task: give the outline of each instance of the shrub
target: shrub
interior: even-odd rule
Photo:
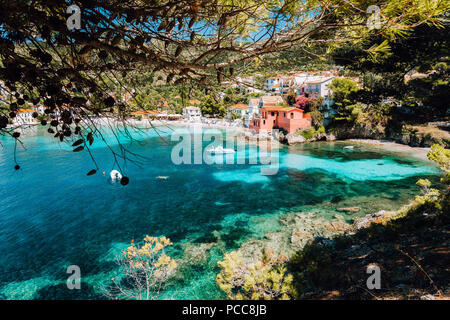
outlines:
[[[300,135],[304,137],[305,139],[309,140],[314,138],[320,133],[325,133],[325,129],[323,125],[318,128],[319,129],[311,128],[305,129],[300,131]]]
[[[172,245],[170,239],[163,237],[159,238],[155,237],[151,237],[147,235],[143,240],[143,244],[139,246],[132,241],[131,245],[118,257],[117,262],[122,268],[122,277],[112,279],[113,284],[105,290],[105,294],[112,298],[127,299],[146,300],[157,299],[160,295],[161,291],[165,288],[168,279],[172,277],[177,266],[176,261],[164,253],[166,247]]]
[[[444,174],[444,178],[443,176],[442,182],[448,184],[450,183],[450,149],[446,149],[438,144],[434,144],[431,148],[427,155],[428,159],[437,163],[443,172]]]
[[[262,258],[254,258],[251,262],[244,259],[239,251],[235,251],[230,253],[225,254],[223,261],[217,262],[222,271],[216,276],[216,281],[219,286],[227,295],[228,299],[277,300],[285,300],[294,297],[295,293],[293,286],[293,276],[287,273],[287,269],[282,264],[288,259],[283,256],[274,254],[273,249],[270,248],[265,250]]]

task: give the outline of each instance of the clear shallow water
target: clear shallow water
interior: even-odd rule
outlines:
[[[227,251],[235,249],[250,238],[259,238],[282,227],[278,222],[280,214],[320,209],[327,215],[336,214],[335,208],[354,205],[362,207],[357,216],[383,209],[395,209],[408,202],[418,190],[414,183],[421,177],[439,173],[433,166],[405,154],[400,156],[365,145],[360,145],[352,151],[343,151],[344,143],[318,143],[283,148],[280,152],[280,162],[278,174],[271,176],[260,175],[260,165],[174,165],[170,157],[171,149],[155,132],[134,133],[143,141],[129,145],[129,149],[145,157],[138,166],[129,162],[123,170],[130,178],[130,185],[111,184],[101,172],[109,173],[113,164],[111,153],[102,143],[94,143],[93,154],[101,168],[96,175],[89,177],[85,174],[94,167],[87,152],[73,153],[70,145],[54,143],[52,138],[39,131],[37,136],[23,138],[27,151],[19,150],[16,156],[22,168],[18,172],[13,169],[13,142],[1,136],[0,164],[0,299],[61,299],[102,298],[99,287],[117,272],[113,257],[133,239],[140,241],[146,234],[171,238],[175,245],[171,253],[179,259],[183,272],[172,290],[181,292],[175,298],[197,298],[210,299],[223,297],[214,280],[217,271],[217,260]],[[72,264],[80,265],[82,275],[82,290],[67,290],[65,283],[67,278],[66,267]],[[212,244],[212,248],[199,260],[189,253],[205,244]],[[257,150],[251,146],[245,155],[237,155],[248,159],[257,156]],[[167,138],[170,131],[163,128],[162,136]],[[155,179],[158,175],[169,176],[168,180]],[[219,237],[222,241],[222,246],[214,245]],[[114,138],[109,133],[108,140],[113,145]],[[350,221],[356,216],[344,215]]]

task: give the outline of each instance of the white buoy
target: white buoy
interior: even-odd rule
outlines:
[[[114,180],[119,180],[123,177],[122,176],[120,172],[116,170],[112,170],[110,174],[111,179]]]
[[[354,146],[345,146],[344,149],[350,149],[348,150],[354,149]]]

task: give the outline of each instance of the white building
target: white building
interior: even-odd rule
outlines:
[[[40,106],[34,106],[31,108],[39,114],[44,114],[45,109],[43,105],[38,105]]]
[[[260,110],[261,99],[259,98],[254,98],[249,100],[248,109],[248,113],[244,118],[244,126],[248,127],[250,123],[250,121],[254,118],[259,116]]]
[[[258,98],[254,98],[249,100],[249,104],[250,114],[255,115],[259,115],[260,105],[260,99]]]
[[[37,123],[35,119],[34,117],[33,119],[33,113],[36,111],[32,109],[19,109],[16,114],[16,116],[17,117],[13,118],[13,124],[16,125],[28,125]]]
[[[185,119],[189,121],[197,122],[201,121],[202,114],[201,113],[201,109],[198,107],[193,106],[190,106],[183,108],[183,112],[182,114],[184,119]]]
[[[311,97],[321,97],[327,100],[330,98],[330,91],[329,86],[334,78],[335,77],[319,77],[321,78],[306,81],[305,92]]]
[[[263,96],[261,97],[260,98],[259,105],[260,109],[262,107],[273,106],[277,106],[281,103],[283,102],[283,98],[280,96]]]
[[[227,108],[227,117],[230,118],[232,117],[232,114],[236,114],[237,115],[241,118],[243,118],[249,114],[249,106],[245,104],[235,104],[237,105],[233,105]]]
[[[265,90],[271,92],[275,90],[280,87],[281,76],[275,76],[273,77],[269,77],[265,82],[264,86]]]

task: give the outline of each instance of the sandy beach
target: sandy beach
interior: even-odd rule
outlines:
[[[394,152],[404,152],[408,153],[412,156],[421,159],[427,159],[427,154],[431,149],[427,147],[413,147],[406,145],[387,140],[363,139],[348,139],[342,141],[364,144],[369,144],[373,146],[378,146],[386,150]]]

